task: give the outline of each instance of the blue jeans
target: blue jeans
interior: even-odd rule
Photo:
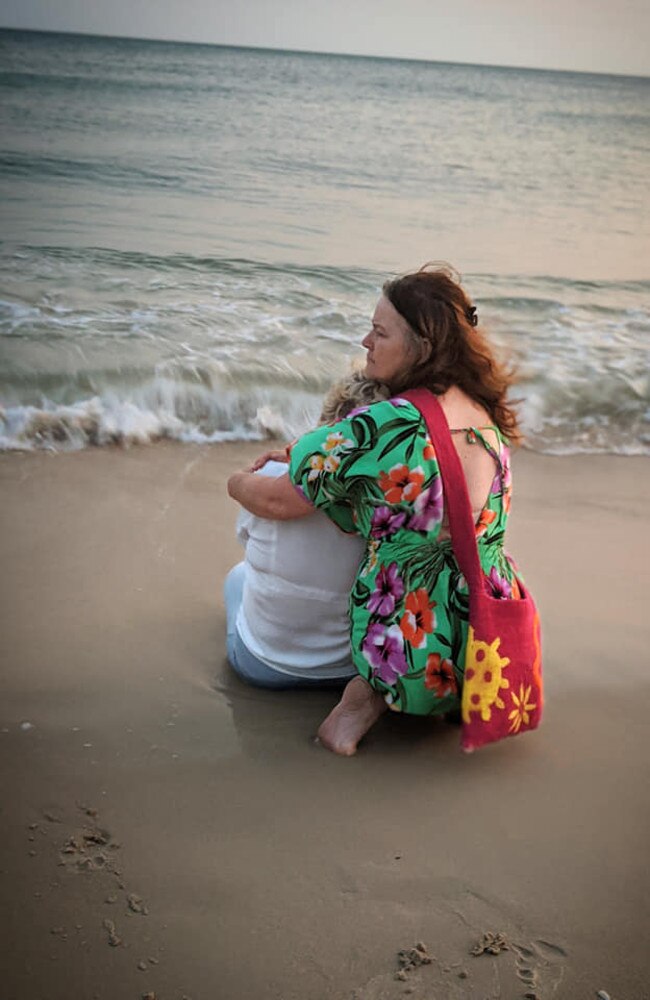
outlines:
[[[344,686],[350,678],[357,674],[352,670],[349,676],[329,679],[319,679],[308,676],[295,677],[275,669],[257,658],[243,643],[236,628],[237,615],[242,601],[245,575],[245,564],[241,562],[229,571],[224,582],[224,598],[227,626],[227,656],[232,667],[241,678],[253,686],[278,690],[304,687],[337,688]]]

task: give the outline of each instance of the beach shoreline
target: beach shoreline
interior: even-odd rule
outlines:
[[[400,996],[514,1000],[527,994],[571,1000],[605,990],[615,1000],[647,998],[650,964],[642,942],[648,921],[648,761],[647,596],[650,570],[642,552],[650,472],[645,458],[579,455],[556,458],[523,451],[514,457],[515,494],[508,543],[539,603],[543,623],[547,713],[540,731],[464,757],[454,726],[386,714],[351,760],[338,758],[313,744],[313,734],[334,701],[331,691],[265,692],[245,687],[225,663],[222,583],[227,570],[242,556],[234,534],[236,507],[225,494],[226,477],[265,449],[261,443],[205,446],[162,443],[146,447],[90,449],[79,453],[0,453],[3,695],[0,717],[3,829],[0,865],[4,906],[1,980],[8,996],[29,1000],[137,1000],[150,990],[159,999],[391,1000]],[[508,950],[472,955],[483,933],[504,933]],[[399,965],[398,952],[420,942],[432,962]]]

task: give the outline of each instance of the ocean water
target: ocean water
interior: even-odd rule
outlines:
[[[561,455],[581,451],[650,454],[650,79],[279,52],[0,30],[0,448],[67,449],[114,443],[153,442],[162,438],[212,442],[298,433],[315,420],[325,388],[356,358],[383,279],[429,260],[446,260],[458,269],[499,352],[517,364],[520,407],[528,448]]]

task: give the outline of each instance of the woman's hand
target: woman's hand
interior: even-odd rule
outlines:
[[[247,470],[243,470],[230,476],[227,486],[229,495],[252,514],[274,520],[287,520],[302,517],[314,513],[314,507],[306,500],[302,498],[291,482],[287,474],[276,478],[257,475]]]
[[[262,468],[267,462],[272,461],[287,463],[289,462],[289,457],[286,448],[282,449],[266,451],[254,461],[247,471],[251,472],[255,472]]]

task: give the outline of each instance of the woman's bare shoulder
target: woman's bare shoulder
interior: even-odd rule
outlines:
[[[491,424],[491,418],[487,411],[456,386],[453,386],[438,398],[448,422],[450,428],[456,429],[472,427],[479,427]]]

